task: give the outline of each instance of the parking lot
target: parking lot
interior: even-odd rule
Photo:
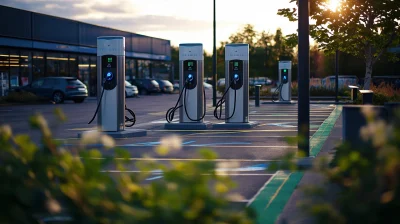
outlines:
[[[234,190],[242,196],[242,200],[236,202],[244,206],[252,202],[260,189],[265,188],[265,184],[274,176],[279,175],[288,178],[286,174],[267,173],[266,169],[268,161],[279,159],[287,153],[296,151],[298,146],[290,146],[284,138],[297,135],[297,104],[261,104],[259,108],[254,106],[254,101],[250,101],[250,120],[259,122],[258,126],[252,129],[236,130],[190,130],[180,131],[164,129],[166,111],[175,105],[178,94],[157,94],[155,95],[142,95],[138,98],[130,98],[126,100],[127,107],[135,111],[137,123],[131,128],[147,130],[147,136],[115,140],[117,145],[126,149],[130,152],[132,162],[143,159],[141,155],[146,154],[160,161],[183,160],[197,160],[199,156],[196,151],[202,148],[211,148],[218,154],[218,161],[233,162],[237,163],[238,167],[226,170],[226,175],[231,176],[233,180],[237,182],[239,186]],[[96,129],[96,119],[91,125],[86,124],[92,118],[97,102],[95,98],[88,98],[82,105],[69,102],[58,105],[53,104],[0,106],[0,124],[11,124],[14,133],[29,133],[37,142],[39,136],[37,132],[30,129],[28,119],[31,114],[40,113],[44,115],[53,131],[55,138],[62,140],[65,145],[73,145],[77,143],[77,136],[80,132]],[[318,130],[335,109],[335,105],[323,104],[312,104],[310,118],[310,137]],[[153,150],[161,138],[173,134],[179,135],[182,139],[183,149],[164,156],[157,155]],[[211,98],[212,90],[207,90],[207,112],[204,120],[213,123],[223,122],[214,118]],[[67,117],[67,121],[62,124],[58,122],[53,112],[56,107],[61,108]],[[163,178],[161,173],[156,173],[146,181],[158,181]],[[131,172],[135,172],[136,167],[132,166]],[[116,172],[111,168],[105,172]],[[104,151],[105,154],[111,151]],[[177,119],[179,114],[175,114]]]

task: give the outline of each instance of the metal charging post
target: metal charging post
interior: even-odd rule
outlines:
[[[207,122],[204,122],[204,119],[206,111],[205,92],[204,85],[204,62],[203,45],[200,43],[179,44],[179,67],[180,89],[180,94],[176,105],[168,110],[166,114],[166,119],[168,123],[165,124],[165,129],[172,129],[178,130],[182,129],[187,130],[202,130],[207,128]],[[179,123],[174,122],[174,112],[179,109]]]
[[[97,94],[98,92],[97,99],[98,103],[95,115],[97,114],[97,123],[98,131],[109,135],[116,138],[134,137],[143,136],[147,134],[146,130],[130,129],[125,131],[125,37],[117,36],[104,36],[97,38]],[[87,132],[77,134],[80,137]]]
[[[225,123],[213,124],[213,128],[231,128],[236,129],[247,128],[251,128],[259,124],[256,122],[250,122],[249,117],[249,45],[241,43],[235,43],[225,45],[225,91],[222,97],[218,103],[214,111],[214,115],[217,119],[221,119],[220,112],[224,103],[225,103],[225,118],[224,116]]]

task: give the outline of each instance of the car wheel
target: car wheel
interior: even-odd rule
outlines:
[[[74,99],[73,101],[76,103],[80,103],[84,102],[85,99],[83,98],[79,98],[81,99]]]
[[[62,92],[58,91],[56,91],[55,93],[54,91],[52,98],[53,102],[58,103],[63,103],[64,101],[64,96]]]

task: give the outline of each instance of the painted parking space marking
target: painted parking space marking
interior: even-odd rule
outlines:
[[[157,141],[153,142],[142,142],[130,144],[120,145],[121,146],[129,147],[138,146],[151,146],[149,147],[157,146],[161,144],[161,142]],[[183,144],[181,145],[186,145],[196,142],[194,141],[186,141],[181,143]]]
[[[159,179],[164,177],[162,176],[156,176],[154,177],[148,178],[146,179],[147,181]]]
[[[269,180],[265,184],[257,193],[254,197],[247,205],[253,208],[259,216],[257,218],[257,223],[267,224],[271,223],[271,224],[275,223],[285,206],[290,197],[303,176],[303,172],[292,172],[294,173],[279,171]],[[315,156],[318,154],[341,113],[343,107],[339,104],[331,113],[310,139],[310,156]]]

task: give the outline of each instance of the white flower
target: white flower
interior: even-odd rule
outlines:
[[[176,135],[173,135],[165,137],[160,140],[160,147],[169,149],[171,151],[179,151],[182,147],[182,140],[180,136]]]
[[[104,147],[109,148],[111,148],[115,146],[115,142],[113,138],[111,136],[107,135],[102,135],[101,138],[101,143],[102,143]]]
[[[98,142],[101,137],[102,137],[100,132],[96,131],[88,131],[90,132],[85,132],[82,134],[81,143],[81,144],[85,145],[90,144],[94,144]]]

